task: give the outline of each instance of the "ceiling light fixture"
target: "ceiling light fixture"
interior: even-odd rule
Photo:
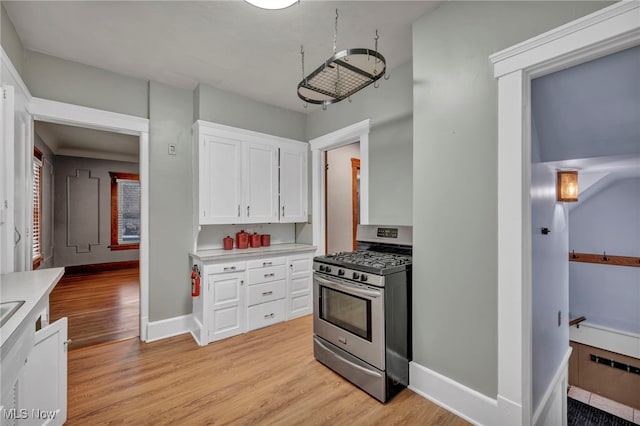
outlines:
[[[299,3],[299,0],[245,0],[246,2],[263,9],[276,10],[283,9],[291,6],[296,3]]]
[[[575,170],[571,171],[563,170],[557,171],[557,200],[563,202],[578,202],[578,172]]]
[[[308,103],[321,104],[325,111],[328,105],[348,98],[351,102],[350,96],[373,83],[375,88],[379,87],[376,81],[382,77],[389,78],[386,74],[386,61],[383,55],[377,52],[378,36],[377,29],[374,37],[375,43],[375,49],[361,48],[354,48],[336,52],[338,25],[338,10],[336,10],[334,39],[333,46],[333,55],[311,73],[305,77],[304,64],[304,49],[302,45],[300,51],[302,59],[302,78],[297,88],[298,96],[305,102],[304,107]]]

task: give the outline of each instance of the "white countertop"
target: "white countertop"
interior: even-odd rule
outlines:
[[[31,317],[35,320],[37,311],[42,309],[42,302],[49,294],[64,274],[64,268],[51,268],[32,271],[12,273],[0,276],[0,302],[7,302],[21,300],[26,301],[0,329],[0,347],[4,347],[5,343],[18,337],[13,336],[23,323],[23,322]]]
[[[221,249],[203,250],[190,253],[193,258],[203,261],[223,260],[232,259],[239,259],[269,255],[290,253],[303,252],[314,252],[318,247],[308,244],[290,243],[288,244],[277,244],[266,247],[239,249],[225,250]]]

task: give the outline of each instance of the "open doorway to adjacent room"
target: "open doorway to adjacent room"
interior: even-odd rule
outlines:
[[[50,322],[63,317],[68,317],[70,350],[140,336],[140,269],[139,265],[140,229],[140,216],[139,137],[135,136],[36,120],[34,124],[34,194],[33,267],[65,267],[65,275],[50,295]]]

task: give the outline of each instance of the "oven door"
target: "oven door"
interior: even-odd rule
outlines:
[[[385,371],[384,302],[384,289],[353,282],[315,272],[313,281],[314,307],[314,333],[318,336],[381,370]]]

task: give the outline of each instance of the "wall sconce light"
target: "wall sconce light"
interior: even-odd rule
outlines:
[[[557,171],[557,200],[563,202],[578,202],[578,171]]]

